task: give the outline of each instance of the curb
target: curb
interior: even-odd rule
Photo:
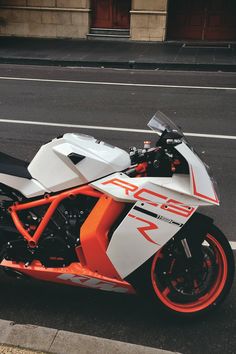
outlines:
[[[109,68],[143,70],[167,70],[196,71],[212,71],[214,72],[218,71],[227,72],[236,72],[236,64],[224,64],[190,63],[183,63],[169,62],[165,63],[145,62],[137,62],[133,60],[127,61],[95,61],[73,60],[42,59],[40,58],[22,58],[4,57],[0,57],[0,64],[30,65],[51,66],[60,66],[64,67],[68,66],[73,67],[96,67]]]
[[[8,346],[0,344],[0,354],[44,354],[46,353],[33,351],[29,349],[21,348],[13,346]]]
[[[32,325],[15,324],[14,322],[4,320],[0,320],[0,344],[28,349],[50,353],[63,354],[87,354],[91,353],[96,354],[110,354],[112,353],[119,354],[173,354],[173,352],[127,343],[81,334],[66,331],[43,327]],[[175,354],[179,354],[176,351]]]

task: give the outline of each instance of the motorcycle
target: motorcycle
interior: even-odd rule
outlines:
[[[186,317],[193,317],[216,308],[226,297],[232,285],[234,274],[234,258],[229,242],[223,234],[213,223],[212,219],[197,212],[198,207],[219,205],[215,182],[209,175],[208,167],[204,164],[187,141],[182,131],[168,118],[162,112],[157,112],[148,125],[159,137],[155,147],[151,147],[149,142],[145,142],[143,149],[131,148],[129,153],[88,135],[67,133],[43,145],[29,164],[0,152],[0,265],[5,272],[18,278],[27,277],[46,281],[127,294],[144,294],[161,309],[169,313]]]

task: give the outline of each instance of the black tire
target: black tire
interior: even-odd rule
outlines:
[[[183,259],[185,257],[179,253],[179,259],[177,255],[179,248],[172,243],[170,252],[169,243],[160,250],[140,268],[127,279],[134,287],[138,293],[147,296],[149,300],[152,299],[155,304],[159,309],[172,315],[188,318],[189,317],[193,318],[206,313],[216,308],[221,304],[228,294],[233,283],[235,267],[233,252],[228,241],[222,232],[216,226],[212,225],[205,237],[204,242],[201,247],[202,257],[200,263],[196,260],[192,262],[194,271],[185,275],[186,270]],[[176,253],[172,252],[175,246],[178,249]]]

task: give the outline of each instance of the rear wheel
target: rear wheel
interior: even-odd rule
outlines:
[[[176,243],[172,242],[164,247],[154,255],[150,261],[144,266],[146,274],[142,273],[145,279],[141,286],[137,285],[137,290],[143,291],[154,299],[157,304],[164,310],[174,314],[186,317],[194,316],[211,310],[219,305],[226,297],[232,285],[234,273],[234,257],[230,246],[227,240],[220,230],[213,226],[206,235],[205,239],[201,246],[200,251],[197,257],[187,259],[182,246],[181,242]]]

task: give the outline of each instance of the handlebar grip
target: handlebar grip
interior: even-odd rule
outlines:
[[[130,177],[135,177],[137,173],[135,168],[133,168],[125,172],[127,176],[128,175]]]

